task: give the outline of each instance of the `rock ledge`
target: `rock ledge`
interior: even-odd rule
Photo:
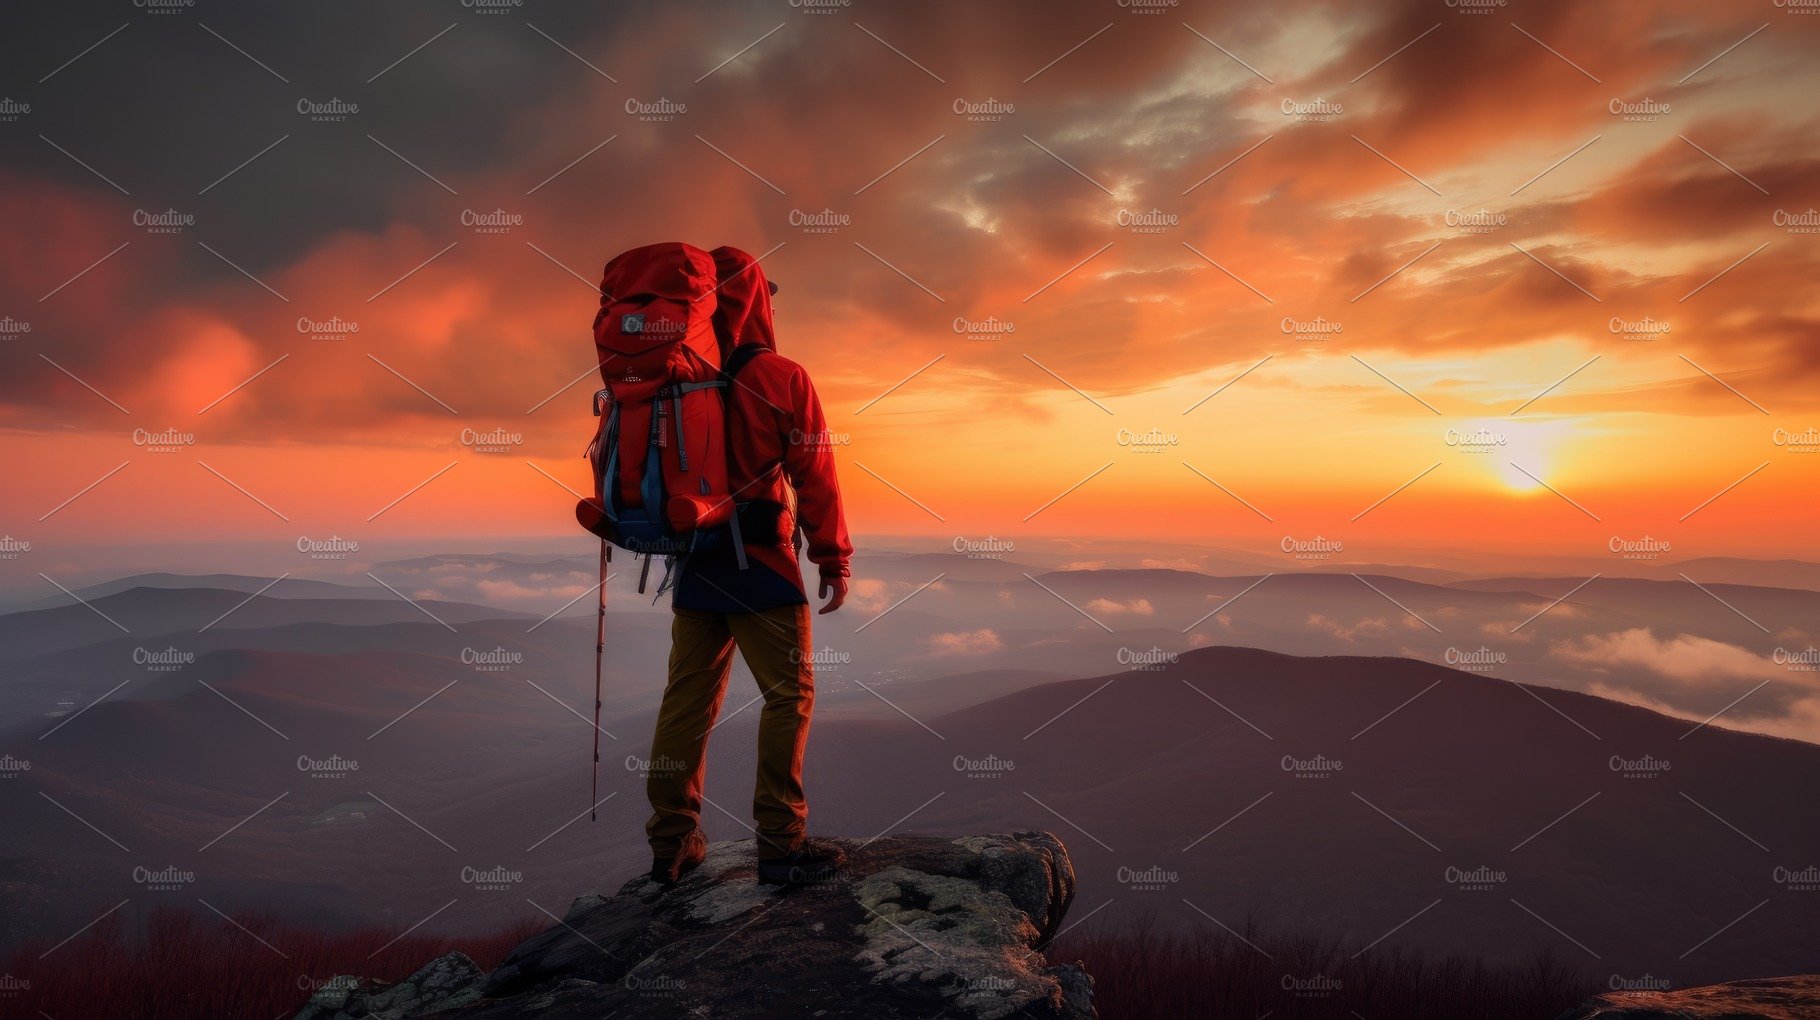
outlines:
[[[396,985],[339,976],[311,998],[296,1020],[542,1017],[674,1017],[680,1015],[863,1015],[871,1017],[1094,1018],[1091,978],[1078,965],[1050,965],[1040,951],[1059,930],[1074,893],[1074,873],[1065,845],[1046,831],[956,838],[897,836],[870,841],[829,840],[848,855],[840,878],[824,885],[784,891],[757,885],[753,841],[714,843],[703,866],[668,891],[640,876],[609,897],[596,894],[576,899],[561,923],[525,941],[490,975],[457,952],[438,958]]]

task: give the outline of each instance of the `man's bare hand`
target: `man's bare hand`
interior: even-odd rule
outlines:
[[[825,605],[817,611],[818,615],[826,614],[834,611],[842,606],[848,591],[848,578],[839,576],[831,578],[823,577],[820,582],[818,597],[826,599]]]

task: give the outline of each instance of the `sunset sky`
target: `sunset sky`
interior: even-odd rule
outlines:
[[[1613,536],[1671,540],[1677,553],[1813,557],[1820,478],[1820,244],[1819,15],[1773,2],[1272,4],[630,4],[610,15],[563,4],[326,4],[255,10],[202,0],[192,7],[14,5],[0,34],[0,425],[7,454],[0,532],[41,545],[265,538],[573,535],[569,488],[584,489],[594,280],[616,251],[665,238],[747,248],[777,281],[780,347],[814,374],[832,423],[854,531],[869,534],[1138,537],[1272,546],[1286,536],[1341,538],[1350,547],[1602,553]]]

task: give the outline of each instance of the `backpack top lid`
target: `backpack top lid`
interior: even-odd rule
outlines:
[[[601,304],[594,323],[595,340],[605,361],[607,354],[634,357],[659,348],[684,343],[718,365],[718,351],[711,332],[717,282],[715,259],[704,250],[683,242],[663,242],[626,250],[606,263],[601,284]]]

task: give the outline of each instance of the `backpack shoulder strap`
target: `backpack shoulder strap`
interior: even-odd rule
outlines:
[[[744,367],[761,354],[767,353],[771,349],[755,342],[736,347],[727,359],[722,371],[724,377],[731,379],[737,375]]]

